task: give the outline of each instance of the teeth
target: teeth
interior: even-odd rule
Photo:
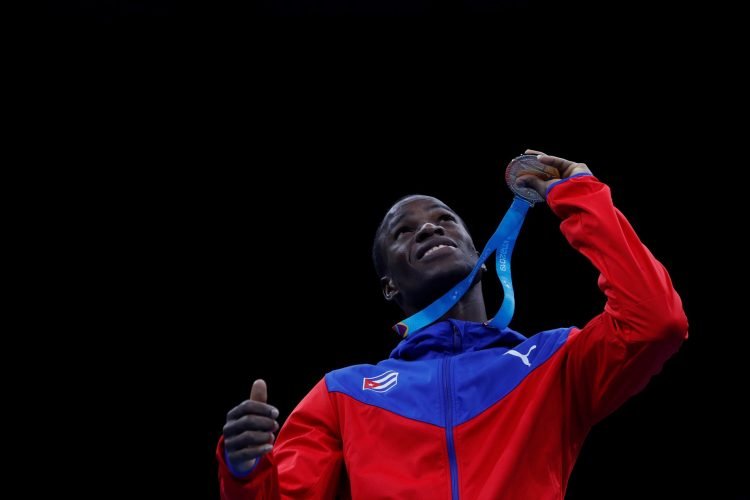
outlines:
[[[445,245],[441,244],[440,245],[433,247],[426,252],[423,257],[425,257],[429,255],[440,248],[449,247],[449,245]]]

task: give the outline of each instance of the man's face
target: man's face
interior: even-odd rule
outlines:
[[[402,200],[392,207],[386,216],[380,237],[380,246],[385,266],[385,276],[381,281],[386,298],[394,300],[407,313],[420,310],[441,296],[462,279],[466,277],[477,262],[478,256],[470,236],[460,218],[448,207],[438,199],[424,196],[414,196]]]

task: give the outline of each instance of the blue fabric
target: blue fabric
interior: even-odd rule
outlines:
[[[515,304],[512,282],[510,278],[510,259],[515,242],[522,226],[526,214],[531,205],[531,203],[516,196],[495,232],[486,245],[469,275],[443,295],[425,308],[393,326],[394,331],[402,337],[406,337],[433,323],[446,314],[463,296],[470,288],[483,263],[497,250],[497,274],[503,286],[504,296],[503,302],[498,312],[492,322],[492,326],[501,329],[506,327],[512,318]]]
[[[362,403],[375,406],[411,419],[442,427],[446,426],[447,417],[441,405],[446,381],[441,380],[441,366],[445,366],[449,375],[455,405],[450,408],[452,425],[458,425],[476,416],[506,396],[531,372],[546,361],[566,342],[570,328],[542,332],[528,338],[508,328],[501,330],[479,323],[451,319],[432,324],[402,341],[393,351],[390,358],[375,365],[357,365],[334,371],[326,375],[326,383],[329,391],[343,393]],[[390,370],[398,372],[398,383],[386,392],[377,392],[363,389],[363,379],[376,377]],[[511,349],[528,356],[529,367],[518,356],[506,354]]]
[[[454,415],[456,425],[472,419],[509,394],[534,370],[550,358],[567,340],[570,327],[542,332],[533,336],[512,348],[517,352],[525,355],[531,349],[528,358],[531,366],[527,366],[518,357],[507,354],[508,349],[493,349],[457,356],[453,364],[453,372],[455,388],[454,400],[456,404]]]
[[[455,420],[454,415],[455,403],[452,372],[451,372],[452,358],[446,357],[443,361],[443,388],[445,416],[445,430],[449,461],[452,492],[452,500],[459,500],[458,467],[455,447],[454,430]]]
[[[334,371],[326,374],[326,382],[329,392],[342,392],[362,403],[379,407],[408,418],[430,424],[440,426],[444,426],[444,417],[440,401],[440,382],[436,364],[426,360],[406,363],[398,360],[390,359],[374,365],[357,365]],[[399,373],[396,386],[386,392],[377,392],[363,389],[363,379],[379,376],[390,369]]]

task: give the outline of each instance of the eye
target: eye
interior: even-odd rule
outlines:
[[[401,226],[395,231],[394,235],[394,239],[398,239],[401,235],[412,232],[411,228],[407,226]]]
[[[444,213],[446,214],[442,214],[439,218],[440,221],[449,221],[456,222],[456,218],[452,215],[448,213]]]

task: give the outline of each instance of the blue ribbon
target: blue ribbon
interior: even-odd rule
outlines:
[[[492,253],[496,251],[496,271],[503,288],[504,296],[502,304],[494,318],[487,323],[491,326],[500,329],[506,328],[512,319],[515,307],[515,300],[511,274],[511,257],[514,246],[528,210],[534,204],[516,196],[497,229],[484,248],[470,274],[445,294],[424,309],[392,327],[403,338],[435,322],[450,310],[463,296],[469,289],[482,265]]]

